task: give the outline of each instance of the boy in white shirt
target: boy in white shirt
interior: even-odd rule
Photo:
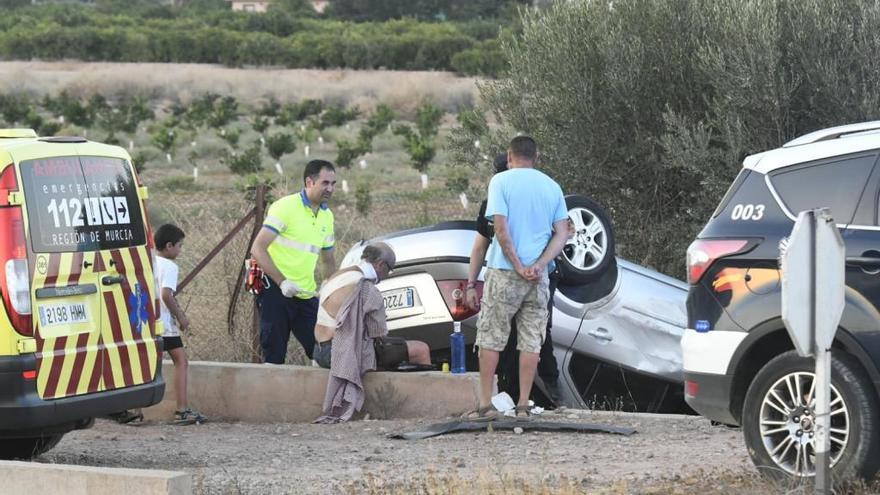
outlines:
[[[202,423],[207,420],[203,415],[187,407],[187,385],[188,361],[179,332],[189,330],[190,321],[174,297],[177,286],[179,269],[174,260],[180,255],[185,235],[181,229],[171,224],[165,224],[158,228],[153,236],[158,254],[154,268],[157,283],[156,287],[160,292],[161,310],[160,317],[164,327],[163,341],[164,349],[171,357],[175,367],[174,377],[176,408],[174,415],[175,423],[184,424]]]

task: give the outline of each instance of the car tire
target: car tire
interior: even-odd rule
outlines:
[[[812,432],[813,407],[796,406],[790,390],[795,390],[794,395],[806,396],[813,381],[815,366],[813,359],[800,357],[795,351],[789,351],[774,358],[759,371],[749,388],[745,398],[742,423],[746,446],[755,465],[767,477],[779,480],[795,477],[815,476],[815,468],[807,460],[805,469],[800,469],[794,460],[799,438],[806,453],[814,452],[807,431]],[[858,362],[850,355],[835,351],[832,356],[831,369],[831,402],[841,398],[843,408],[832,406],[832,427],[847,433],[832,433],[832,475],[834,480],[871,479],[880,466],[880,423],[876,414],[877,400],[872,386]],[[772,405],[783,405],[788,417]],[[787,403],[781,404],[773,393]],[[842,446],[835,438],[846,441]],[[766,428],[762,435],[762,420]],[[801,383],[801,388],[797,387],[796,381]],[[778,453],[770,454],[775,448]]]
[[[611,219],[601,206],[589,198],[578,195],[570,195],[565,198],[569,217],[574,223],[576,230],[575,235],[567,241],[562,252],[557,259],[562,283],[568,285],[580,285],[594,281],[602,276],[615,259],[615,241]]]
[[[30,459],[38,456],[54,448],[61,440],[64,434],[56,434],[39,437],[21,438],[12,438],[0,440],[0,459],[8,460],[11,459]]]

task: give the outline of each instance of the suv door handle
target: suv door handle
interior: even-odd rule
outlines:
[[[610,336],[608,330],[600,327],[600,328],[593,330],[589,331],[587,334],[597,339],[602,341],[609,342],[613,340],[613,337]]]
[[[121,275],[113,276],[104,276],[101,280],[103,285],[107,286],[121,283],[125,281],[125,277]]]
[[[845,260],[848,265],[862,266],[873,267],[880,267],[880,257],[866,256],[862,256],[860,257],[847,257]]]

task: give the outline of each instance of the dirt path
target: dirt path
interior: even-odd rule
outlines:
[[[753,471],[739,430],[712,426],[706,419],[695,417],[593,413],[572,410],[546,416],[550,419],[633,427],[639,432],[629,437],[599,433],[526,432],[521,434],[506,431],[452,434],[419,441],[391,440],[385,434],[430,424],[423,421],[358,421],[340,425],[211,423],[190,426],[150,423],[135,427],[99,420],[92,429],[68,434],[57,448],[38,459],[43,462],[188,471],[193,475],[194,493],[383,493],[377,486],[390,486],[433,477],[452,477],[465,480],[518,478],[552,484],[557,479],[573,480],[586,491],[603,490],[619,481],[692,476],[702,472]]]

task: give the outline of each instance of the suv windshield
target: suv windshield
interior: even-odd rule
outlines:
[[[73,156],[24,161],[19,164],[27,203],[30,237],[33,251],[37,253],[91,251],[120,248],[145,244],[145,236],[137,190],[128,164],[124,159],[105,157],[79,157]]]

